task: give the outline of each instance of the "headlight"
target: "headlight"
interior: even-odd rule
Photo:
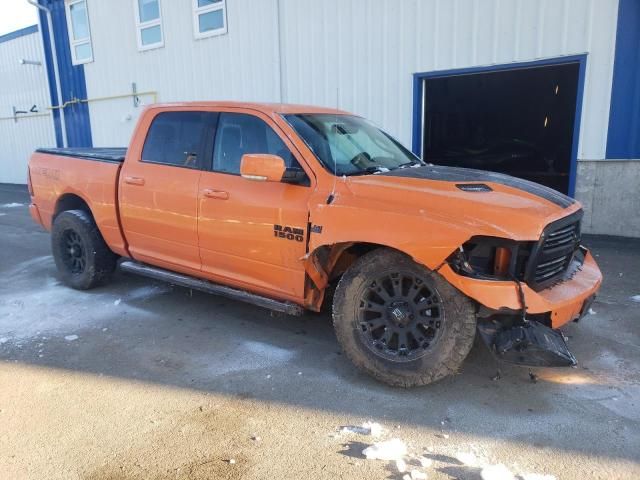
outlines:
[[[526,266],[532,248],[535,242],[521,242],[495,237],[477,236],[471,238],[448,257],[447,262],[456,273],[475,278],[495,280],[523,280]]]

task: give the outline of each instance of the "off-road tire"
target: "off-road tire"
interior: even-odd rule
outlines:
[[[107,282],[116,268],[117,257],[106,244],[90,213],[82,210],[68,210],[57,215],[53,223],[51,235],[52,251],[56,266],[64,283],[75,289],[82,290],[87,290]],[[69,261],[69,236],[78,245],[82,251],[79,257]],[[82,267],[73,266],[72,262],[82,262]]]
[[[427,385],[457,372],[473,345],[476,332],[476,321],[475,308],[472,301],[453,287],[439,275],[414,262],[411,258],[397,251],[382,248],[367,253],[354,262],[341,278],[336,291],[333,304],[333,324],[338,341],[348,358],[360,369],[380,381],[393,386],[410,387]],[[442,330],[437,341],[415,360],[396,362],[381,357],[370,348],[359,331],[358,311],[363,293],[373,279],[398,271],[410,272],[421,277],[429,289],[436,291],[440,298],[443,313]]]

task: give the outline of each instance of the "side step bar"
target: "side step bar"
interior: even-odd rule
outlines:
[[[304,309],[300,306],[290,302],[284,302],[230,287],[213,283],[208,281],[137,262],[129,260],[126,260],[120,263],[120,269],[126,272],[132,273],[167,282],[171,284],[180,286],[249,303],[274,311],[282,312],[291,315],[298,316],[303,314]]]

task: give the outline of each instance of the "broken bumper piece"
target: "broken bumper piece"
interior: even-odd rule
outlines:
[[[578,363],[568,348],[564,337],[561,332],[552,329],[536,321],[528,321],[524,324],[503,328],[499,328],[492,324],[479,325],[479,330],[484,341],[498,358],[507,362],[521,365],[541,367],[569,367],[574,366]]]

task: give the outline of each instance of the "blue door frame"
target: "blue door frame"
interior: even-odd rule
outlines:
[[[586,66],[587,54],[566,56],[527,62],[523,62],[486,66],[436,71],[415,73],[413,77],[413,118],[412,141],[412,150],[416,155],[421,156],[421,149],[423,113],[423,80],[430,78],[448,77],[460,75],[512,70],[535,67],[558,65],[573,63],[579,63],[579,68],[575,115],[569,177],[569,195],[573,197],[575,193],[575,189],[580,128]]]

